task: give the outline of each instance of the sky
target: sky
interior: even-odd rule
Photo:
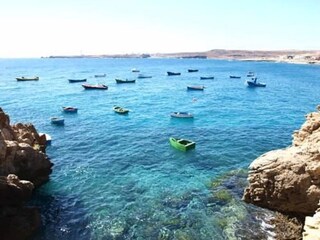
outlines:
[[[213,49],[270,50],[320,50],[320,0],[191,0],[66,0],[0,0],[0,57],[36,57],[58,55],[104,54],[145,53],[161,53],[207,51]]]

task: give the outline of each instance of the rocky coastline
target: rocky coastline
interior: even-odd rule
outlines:
[[[304,227],[303,239],[320,239],[320,227],[319,214],[314,214],[319,206],[320,194],[320,107],[318,106],[318,111],[307,114],[305,123],[301,126],[300,130],[294,131],[292,145],[284,149],[274,150],[266,153],[259,157],[250,164],[249,169],[248,182],[249,186],[244,190],[243,200],[248,203],[280,212],[286,215],[293,216],[301,220]],[[300,236],[293,239],[302,239],[302,234],[300,231]],[[311,234],[319,238],[308,238]],[[308,220],[304,223],[305,216]],[[315,216],[318,220],[314,221]]]
[[[40,213],[37,208],[30,207],[26,207],[25,203],[31,198],[33,190],[49,180],[49,176],[53,166],[45,152],[46,148],[46,140],[44,135],[40,136],[32,124],[25,124],[19,123],[11,126],[9,117],[0,107],[0,199],[0,235],[3,240],[27,239],[34,234],[41,224],[41,220]]]

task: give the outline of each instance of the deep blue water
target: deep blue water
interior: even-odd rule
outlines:
[[[241,172],[259,155],[270,150],[285,147],[291,143],[291,135],[304,121],[304,114],[314,110],[319,101],[320,79],[320,67],[312,65],[293,65],[281,63],[248,62],[190,59],[1,59],[0,64],[0,106],[11,116],[11,122],[32,122],[40,132],[46,132],[53,137],[52,145],[47,148],[47,153],[55,165],[49,182],[36,191],[32,204],[41,207],[44,226],[34,239],[57,239],[62,237],[66,239],[245,239],[256,234],[265,239],[269,236],[257,217],[270,214],[244,204],[240,200],[245,184],[246,173]],[[197,141],[196,149],[186,153],[173,149],[168,142],[170,136],[182,137]],[[80,83],[69,84],[67,78],[87,78],[89,83],[104,83],[110,87],[107,91],[84,91]],[[260,81],[267,83],[267,88],[248,88],[244,83],[247,71],[256,71]],[[137,79],[135,84],[116,84],[114,78],[136,78],[137,73],[131,73],[132,68],[140,69],[142,73],[154,76],[150,79]],[[188,111],[195,115],[194,120],[170,119],[171,111]],[[120,105],[131,110],[128,116],[116,115],[112,109],[113,105]],[[39,75],[40,80],[36,82],[17,82],[14,77]],[[61,127],[50,124],[51,116],[64,116],[66,125]],[[78,114],[63,114],[60,107],[69,105],[79,107]],[[186,85],[203,85],[207,88],[202,92],[187,91]],[[230,193],[233,199],[224,201],[216,197],[221,191]],[[166,71],[181,71],[181,76],[167,77]],[[200,76],[214,76],[215,80],[199,80]],[[95,74],[107,73],[107,78],[93,78]],[[187,68],[198,68],[198,73],[187,73]],[[241,75],[242,79],[229,79],[229,75]],[[218,179],[222,182],[218,187],[210,184]]]

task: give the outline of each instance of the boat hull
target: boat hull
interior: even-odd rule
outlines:
[[[61,107],[63,108],[63,112],[68,113],[77,113],[78,112],[78,108],[72,107]]]
[[[240,76],[230,76],[230,78],[236,79],[240,79],[242,77]]]
[[[195,148],[196,144],[195,142],[185,139],[178,139],[171,137],[170,136],[169,141],[171,145],[171,146],[181,151],[187,151]]]
[[[88,80],[86,79],[68,79],[69,83],[74,83],[81,82],[85,82]]]
[[[181,75],[181,73],[171,72],[167,72],[167,75],[170,76],[174,76]]]
[[[113,107],[113,109],[116,113],[120,114],[124,114],[122,115],[127,114],[129,113],[129,110],[118,106],[114,106],[116,107]]]
[[[19,81],[38,81],[39,79],[39,77],[17,77],[16,80]]]
[[[256,82],[256,83],[252,81],[247,81],[248,86],[251,87],[266,87],[266,84],[264,83],[260,83]]]
[[[214,79],[214,77],[200,77],[200,80],[210,80]]]
[[[189,74],[190,73],[194,72],[198,72],[200,70],[196,69],[188,69]]]
[[[171,117],[176,118],[188,118],[190,119],[191,118],[192,120],[193,116],[193,115],[189,113],[185,112],[174,112],[170,114]]]
[[[60,118],[53,117],[52,119],[51,117],[51,123],[55,125],[64,125],[64,119]]]
[[[203,91],[205,87],[203,86],[187,86],[187,90],[190,91]]]
[[[107,90],[108,88],[108,86],[104,85],[90,85],[82,84],[82,86],[83,86],[85,90]]]
[[[127,80],[115,79],[116,83],[118,84],[131,83],[135,83],[136,80]]]

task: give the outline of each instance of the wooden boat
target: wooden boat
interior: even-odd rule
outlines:
[[[200,77],[200,80],[207,80],[214,79],[214,77]]]
[[[17,77],[16,80],[19,81],[38,81],[39,79],[40,78],[36,76],[32,77],[27,77],[21,76],[23,77]]]
[[[198,90],[203,91],[205,87],[203,86],[187,86],[187,90]]]
[[[126,80],[119,79],[115,79],[116,83],[120,84],[123,83],[135,83],[136,80],[134,79],[135,80],[130,80],[126,79]]]
[[[196,69],[188,69],[188,72],[191,72],[189,73],[194,72],[198,72],[200,70]]]
[[[69,83],[74,83],[81,82],[85,82],[88,80],[86,79],[68,79]]]
[[[247,80],[246,83],[247,83],[249,87],[266,87],[266,83],[261,83],[257,82],[257,78],[252,78],[251,80]]]
[[[50,135],[46,133],[39,133],[39,137],[42,138],[44,136],[46,141],[46,145],[50,145],[52,141],[52,139]]]
[[[63,112],[70,113],[77,113],[78,109],[79,108],[73,107],[67,106],[69,107],[62,107],[63,111]]]
[[[51,119],[51,123],[57,125],[64,125],[64,119],[62,118],[56,117],[52,117]]]
[[[145,74],[140,74],[136,77],[140,79],[148,78],[152,78],[152,76],[144,75]]]
[[[167,74],[168,76],[172,76],[181,75],[181,73],[175,72],[169,72],[168,70]]]
[[[187,151],[191,149],[194,149],[196,145],[196,143],[190,140],[184,139],[179,139],[172,137],[169,138],[169,139],[171,146],[181,151]]]
[[[126,114],[130,111],[127,109],[123,108],[119,106],[114,106],[113,109],[116,113],[121,114]]]
[[[238,76],[230,75],[230,78],[236,79],[240,79],[241,77],[242,76]]]
[[[95,75],[93,76],[97,78],[102,77],[106,77],[106,74],[96,74],[98,75]]]
[[[103,84],[94,84],[96,85],[88,84],[82,84],[82,85],[85,89],[86,90],[95,90],[93,89],[107,90],[108,88],[109,87]]]
[[[177,118],[193,118],[193,115],[187,112],[173,112],[169,115],[172,117]]]
[[[135,72],[139,72],[141,71],[135,68],[134,68],[130,71]]]

